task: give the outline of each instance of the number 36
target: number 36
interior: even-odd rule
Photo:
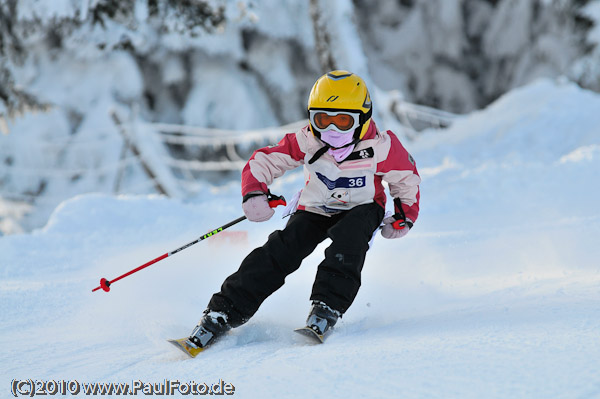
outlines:
[[[361,187],[365,185],[365,179],[364,177],[360,177],[358,178],[350,178],[349,181],[348,179],[349,187]]]

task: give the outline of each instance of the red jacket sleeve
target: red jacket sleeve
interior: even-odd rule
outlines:
[[[384,181],[388,182],[391,197],[400,199],[402,208],[402,212],[395,206],[395,213],[404,213],[405,217],[414,223],[418,219],[420,195],[419,186],[421,179],[418,173],[414,159],[402,145],[396,135],[389,131],[387,132],[391,139],[391,146],[387,158],[378,164],[377,173],[381,175]]]
[[[285,134],[278,144],[262,148],[255,151],[245,166],[242,172],[242,196],[254,191],[261,191],[266,193],[269,186],[275,178],[282,176],[287,170],[291,170],[303,164],[305,155],[300,149],[295,133]]]

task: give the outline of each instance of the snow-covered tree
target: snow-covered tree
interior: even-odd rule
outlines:
[[[600,50],[593,45],[599,43],[600,0],[587,0],[169,0],[0,0],[0,128],[11,133],[0,137],[0,195],[34,203],[47,202],[46,214],[63,198],[87,191],[146,193],[157,192],[136,160],[132,160],[110,113],[116,110],[123,122],[145,121],[175,123],[212,128],[246,130],[286,124],[306,118],[306,96],[317,77],[331,67],[349,69],[361,74],[371,87],[377,119],[388,128],[395,128],[396,117],[385,108],[403,98],[460,113],[482,107],[504,92],[538,77],[564,75],[586,87],[600,90]],[[168,149],[191,159],[219,159],[225,155],[221,148],[195,149],[172,146]],[[151,143],[152,135],[140,130],[139,142]]]
[[[30,58],[38,56],[40,52],[52,53],[55,57],[61,52],[74,51],[79,58],[85,53],[91,58],[115,51],[124,50],[136,54],[135,46],[144,42],[139,38],[149,31],[148,26],[155,35],[173,32],[191,36],[196,36],[204,32],[211,32],[225,22],[224,5],[216,5],[204,0],[109,0],[83,1],[67,0],[52,2],[40,0],[1,0],[0,7],[0,117],[13,117],[28,110],[48,110],[48,104],[53,102],[51,98],[42,100],[21,88],[15,80],[14,73],[15,69],[23,68]]]
[[[358,18],[371,72],[377,85],[384,89],[401,89],[408,98],[414,101],[457,112],[464,112],[482,107],[510,89],[524,84],[538,77],[553,77],[564,75],[586,84],[574,68],[579,60],[592,52],[593,44],[588,37],[594,21],[584,9],[595,1],[575,0],[414,0],[410,1],[356,0]]]

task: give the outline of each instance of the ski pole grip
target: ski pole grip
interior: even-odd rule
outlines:
[[[410,229],[413,227],[413,223],[410,219],[406,219],[404,215],[399,213],[398,213],[393,215],[393,216],[395,220],[392,224],[393,228],[397,230],[401,230],[407,227]]]
[[[283,196],[279,196],[272,194],[269,190],[267,193],[259,192],[251,193],[247,194],[244,196],[242,201],[245,202],[249,199],[253,197],[265,195],[267,196],[268,203],[270,208],[275,208],[280,205],[286,206],[287,204],[285,199]]]
[[[397,220],[392,223],[393,228],[397,230],[401,230],[405,228],[406,226],[406,222],[403,220]]]
[[[269,202],[269,207],[274,208],[275,208],[280,205],[286,206],[287,204],[285,199],[284,196],[278,196],[273,194],[269,191],[267,194],[268,204]]]

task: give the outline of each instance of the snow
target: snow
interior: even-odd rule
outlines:
[[[509,90],[532,82],[541,77],[552,78],[565,75],[587,88],[598,91],[598,50],[590,49],[598,40],[598,22],[590,28],[584,20],[597,21],[599,1],[570,1],[506,0],[484,1],[454,0],[402,1],[371,0],[354,2],[362,40],[370,73],[378,87],[385,90],[400,90],[409,101],[459,113],[469,112],[482,107]]]
[[[18,9],[19,13],[18,15],[19,19],[28,19],[33,20],[38,19],[45,19],[67,17],[73,17],[76,13],[78,7],[74,7],[75,0],[55,0],[50,3],[50,2],[35,0],[22,0],[19,8]]]
[[[24,57],[16,57],[16,41],[7,40],[6,56],[0,61],[10,73],[9,81],[53,109],[48,119],[29,113],[14,119],[0,117],[0,146],[0,189],[3,199],[26,201],[33,205],[27,213],[0,213],[3,234],[43,227],[52,210],[63,200],[85,192],[146,194],[156,191],[130,153],[116,160],[124,144],[108,113],[117,108],[123,122],[158,122],[244,130],[292,123],[306,117],[306,97],[317,76],[324,72],[319,66],[308,2],[299,0],[209,1],[211,7],[225,6],[226,22],[209,32],[185,29],[183,20],[170,15],[152,16],[152,2],[137,0],[120,7],[132,11],[94,24],[90,12],[102,2],[98,0],[17,1],[13,30],[19,38]],[[576,23],[572,8],[556,8],[565,2],[504,1],[357,1],[319,2],[338,67],[352,70],[364,78],[377,105],[374,110],[377,120],[395,129],[401,122],[390,108],[399,98],[459,112],[477,109],[508,90],[541,77],[564,75],[583,86],[599,91],[600,46],[593,50],[588,46],[598,42],[599,23],[588,30]],[[600,2],[594,0],[578,11],[597,22]],[[108,15],[119,2],[106,2]],[[9,112],[0,100],[0,114]],[[162,20],[173,30],[166,33]]]
[[[306,320],[312,280],[326,244],[320,246],[264,305],[250,322],[232,332],[196,359],[186,359],[165,341],[189,334],[212,294],[252,248],[263,243],[269,233],[285,223],[277,217],[260,225],[243,222],[226,231],[114,284],[110,292],[91,292],[101,277],[112,279],[241,215],[239,183],[208,191],[195,203],[154,196],[110,196],[102,194],[78,196],[60,204],[42,230],[0,237],[0,373],[5,397],[12,379],[77,380],[81,382],[161,382],[165,379],[214,383],[221,379],[234,385],[236,398],[280,397],[527,398],[591,398],[600,396],[600,376],[598,372],[600,315],[600,249],[597,243],[600,227],[598,172],[600,168],[599,96],[567,83],[542,80],[507,94],[488,108],[463,117],[447,131],[429,132],[413,142],[404,142],[422,171],[422,213],[412,232],[399,241],[377,238],[365,264],[361,292],[325,345],[311,345],[291,331]],[[272,191],[291,197],[301,185],[302,171],[295,171],[273,185]]]
[[[583,10],[586,15],[595,22],[595,24],[591,31],[588,38],[596,44],[600,44],[600,25],[598,25],[597,21],[600,21],[600,1],[596,0],[596,1],[591,2],[585,6]]]
[[[269,126],[273,126],[277,124],[270,107],[268,99],[260,89],[258,83],[255,78],[244,73],[237,67],[224,67],[219,63],[206,62],[203,66],[198,68],[195,72],[201,84],[196,85],[190,92],[188,104],[184,107],[182,114],[185,124],[199,126],[227,129],[251,129]],[[253,112],[245,111],[249,104],[253,104]],[[227,100],[223,101],[224,96]]]

